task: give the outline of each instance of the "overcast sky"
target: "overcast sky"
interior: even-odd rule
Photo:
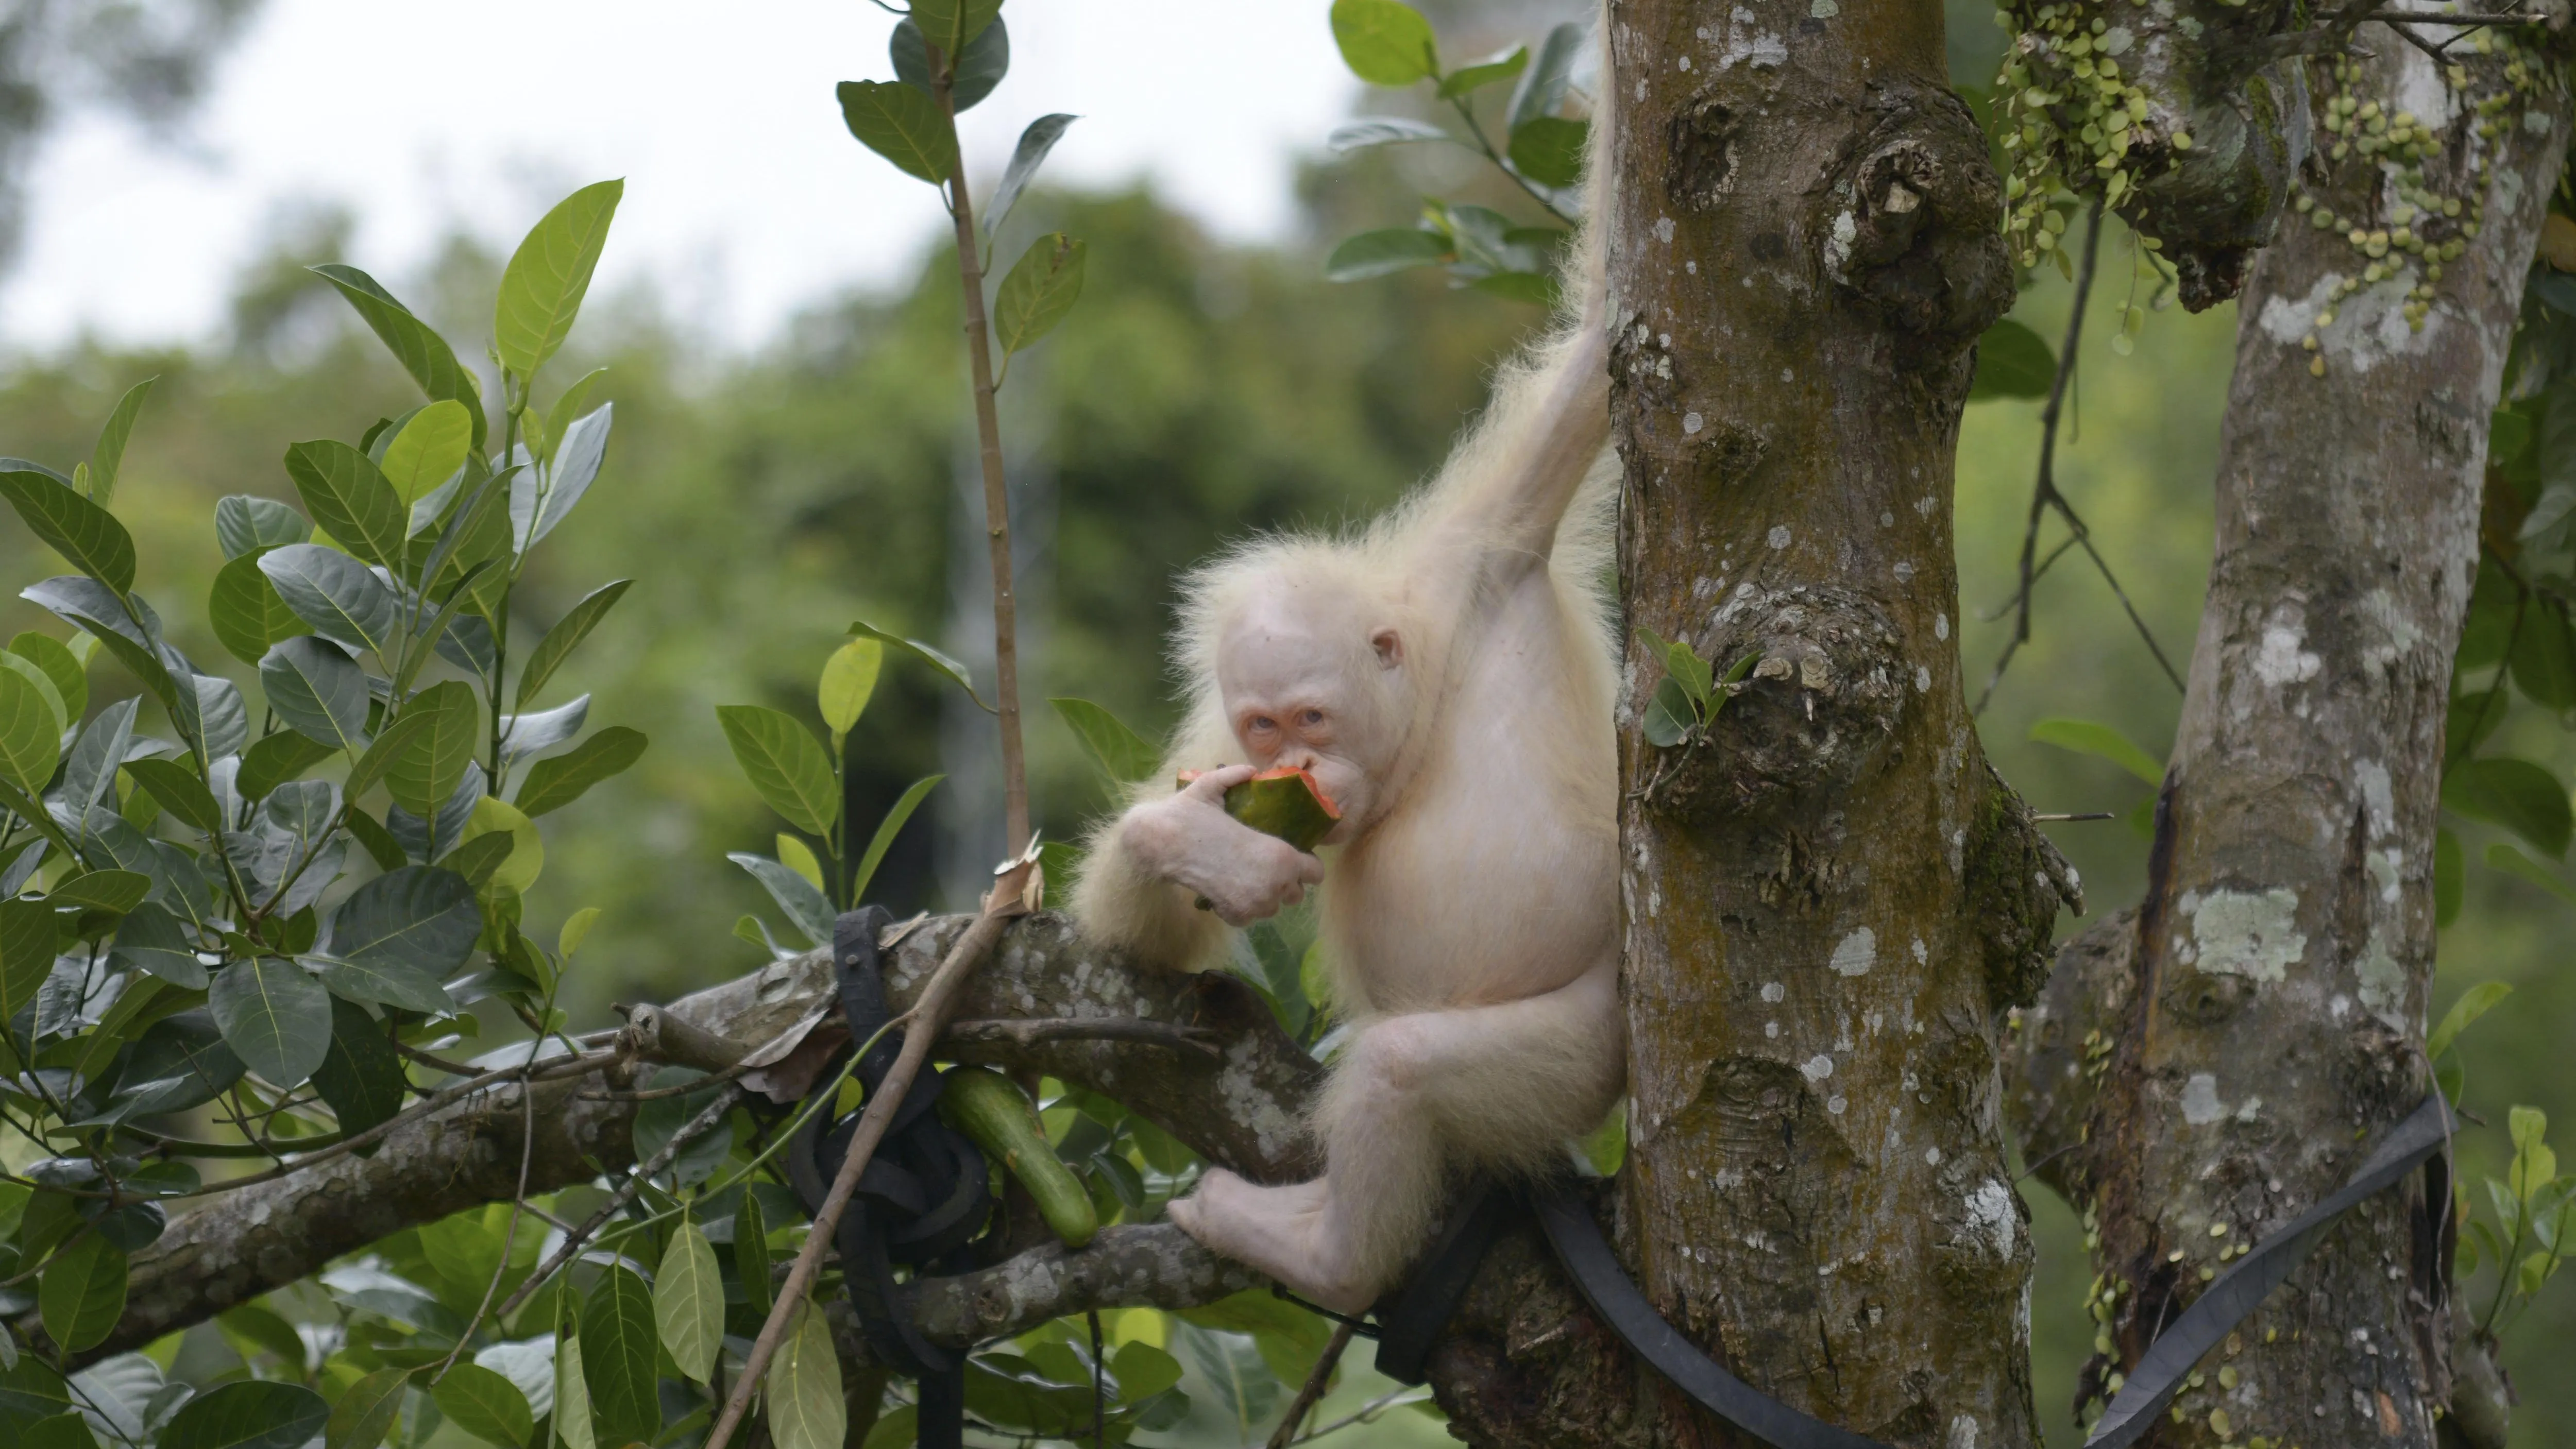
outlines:
[[[346,201],[361,220],[350,261],[391,279],[416,266],[452,223],[506,246],[572,186],[622,174],[628,186],[599,280],[608,289],[649,274],[663,282],[679,313],[738,345],[760,340],[797,308],[855,283],[890,279],[943,219],[932,190],[865,152],[842,128],[832,92],[836,80],[888,78],[889,14],[864,0],[274,0],[228,59],[182,153],[146,140],[122,122],[86,118],[57,133],[35,171],[27,247],[0,292],[0,347],[47,350],[87,330],[122,341],[202,339],[218,330],[229,283],[281,203],[302,199]],[[1348,111],[1358,89],[1335,56],[1321,0],[1024,0],[1009,7],[1015,66],[1000,90],[960,121],[978,194],[987,191],[1021,126],[1049,110],[1082,114],[1048,166],[1049,179],[1099,185],[1151,174],[1170,197],[1228,236],[1260,236],[1287,224],[1289,165]]]

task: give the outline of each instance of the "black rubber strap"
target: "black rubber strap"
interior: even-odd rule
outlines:
[[[962,1271],[973,1265],[964,1249],[990,1215],[989,1173],[982,1152],[932,1111],[945,1082],[935,1069],[917,1077],[864,1170],[835,1234],[844,1285],[866,1339],[880,1361],[918,1380],[917,1443],[924,1449],[961,1449],[965,1351],[928,1341],[917,1329],[899,1269],[920,1275]],[[891,918],[881,906],[841,915],[834,927],[834,959],[843,1014],[853,1040],[863,1042],[892,1018],[880,974],[879,935]],[[810,1213],[818,1209],[856,1131],[856,1117],[836,1121],[828,1102],[812,1113],[785,1155],[791,1180]],[[873,1099],[897,1057],[898,1040],[890,1037],[871,1047],[854,1072]],[[837,1082],[828,1080],[816,1092],[837,1092]]]
[[[1430,1252],[1400,1288],[1376,1305],[1378,1343],[1375,1360],[1378,1371],[1402,1384],[1419,1385],[1428,1379],[1427,1359],[1485,1256],[1516,1208],[1514,1193],[1486,1184],[1478,1184],[1452,1218]]]
[[[2422,1165],[2436,1214],[2449,1211],[2446,1145],[2454,1126],[2438,1090],[2391,1132],[2344,1186],[2279,1232],[2259,1242],[2217,1279],[2154,1340],[2086,1442],[2085,1449],[2124,1449],[2142,1435],[2185,1382],[2193,1367],[2292,1273],[2340,1215]],[[1772,1449],[1884,1449],[1888,1446],[1785,1405],[1735,1378],[1667,1322],[1628,1278],[1581,1195],[1562,1184],[1532,1193],[1528,1202],[1564,1268],[1593,1310],[1640,1358],[1704,1409]],[[1512,1210],[1513,1193],[1479,1186],[1405,1285],[1380,1303],[1379,1370],[1405,1384],[1424,1382],[1429,1352]]]
[[[2443,1163],[2439,1181],[2447,1184],[2447,1165],[2440,1156],[2454,1129],[2447,1105],[2438,1089],[2389,1133],[2345,1185],[2278,1232],[2264,1238],[2222,1273],[2151,1343],[2088,1437],[2084,1449],[2122,1449],[2142,1436],[2177,1392],[2198,1360],[2210,1351],[2307,1257],[2337,1218],[2361,1201],[2396,1182],[2422,1163]],[[2450,1205],[2446,1186],[2432,1210],[2446,1213]]]
[[[1807,1415],[1746,1385],[1708,1357],[1660,1315],[1626,1275],[1584,1201],[1571,1190],[1560,1188],[1534,1196],[1533,1203],[1543,1230],[1578,1289],[1596,1312],[1645,1362],[1702,1407],[1735,1428],[1778,1449],[1887,1449],[1875,1441]]]

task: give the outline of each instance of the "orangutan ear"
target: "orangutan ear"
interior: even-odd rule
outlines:
[[[1400,635],[1394,628],[1382,628],[1373,634],[1370,641],[1382,669],[1395,669],[1403,663],[1403,648]]]

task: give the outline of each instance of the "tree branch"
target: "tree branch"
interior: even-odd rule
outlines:
[[[1068,919],[1044,912],[1015,922],[959,1000],[960,1015],[975,1018],[1145,1019],[1182,1032],[1208,1031],[1221,1051],[1173,1050],[1166,1040],[1092,1037],[946,1043],[954,1059],[1045,1073],[1122,1101],[1209,1159],[1261,1181],[1292,1181],[1313,1171],[1301,1124],[1323,1070],[1279,1030],[1257,995],[1225,974],[1185,975],[1144,968],[1082,940]],[[105,1341],[80,1356],[83,1362],[133,1349],[322,1269],[334,1256],[517,1192],[525,1130],[518,1084],[499,1082],[390,1133],[371,1157],[345,1153],[267,1183],[214,1197],[172,1222],[160,1240],[134,1258],[126,1313]],[[629,1085],[622,1069],[537,1084],[527,1190],[541,1194],[631,1166],[634,1101],[600,1091]],[[731,1042],[768,1042],[836,997],[828,952],[786,959],[668,1005],[669,1016]],[[927,921],[886,954],[886,985],[896,1009],[909,1008],[968,916]],[[1153,1278],[1134,1291],[1183,1291],[1166,1285],[1205,1281],[1167,1257],[1173,1276]],[[817,1043],[840,1031],[836,1017],[815,1027]],[[38,1328],[31,1313],[14,1325],[25,1335]]]

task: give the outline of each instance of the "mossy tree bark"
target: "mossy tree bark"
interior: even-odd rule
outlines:
[[[2309,62],[2306,96],[2319,145],[2298,172],[2299,206],[2255,264],[2241,306],[2237,363],[2218,474],[2216,555],[2141,906],[2069,945],[2044,1005],[2023,1020],[2014,1109],[2027,1153],[2087,1216],[2103,1330],[2081,1393],[2098,1399],[2225,1262],[2341,1184],[2373,1142],[2430,1090],[2422,1046],[2433,956],[2436,816],[2455,646],[2477,568],[2487,429],[2546,199],[2567,145],[2564,89],[2485,42],[2456,45],[2455,80],[2380,27],[2369,58]],[[2206,1365],[2149,1442],[2432,1445],[2451,1393],[2450,1242],[2418,1179],[2366,1202]]]
[[[1622,751],[1625,975],[1632,1071],[1629,1166],[1618,1199],[1620,1240],[1641,1284],[1670,1319],[1754,1386],[1819,1417],[1893,1443],[2036,1444],[2025,1349],[2030,1244],[2001,1143],[1997,1067],[2000,1012],[2037,989],[2050,925],[2073,885],[1981,756],[1960,686],[1951,513],[1954,443],[1978,334],[2010,304],[2014,282],[1997,232],[2001,193],[1974,120],[1946,83],[1941,6],[1923,0],[1832,6],[1801,0],[1616,0],[1609,8],[1606,78],[1617,119],[1611,253],[1614,435],[1626,467],[1620,556],[1628,622],[1691,645],[1720,669],[1751,653],[1762,661],[1700,743],[1659,750],[1637,728],[1662,664],[1632,644]],[[1624,1442],[1706,1443],[1709,1430],[1674,1392],[1613,1361],[1602,1371],[1638,1405]]]

